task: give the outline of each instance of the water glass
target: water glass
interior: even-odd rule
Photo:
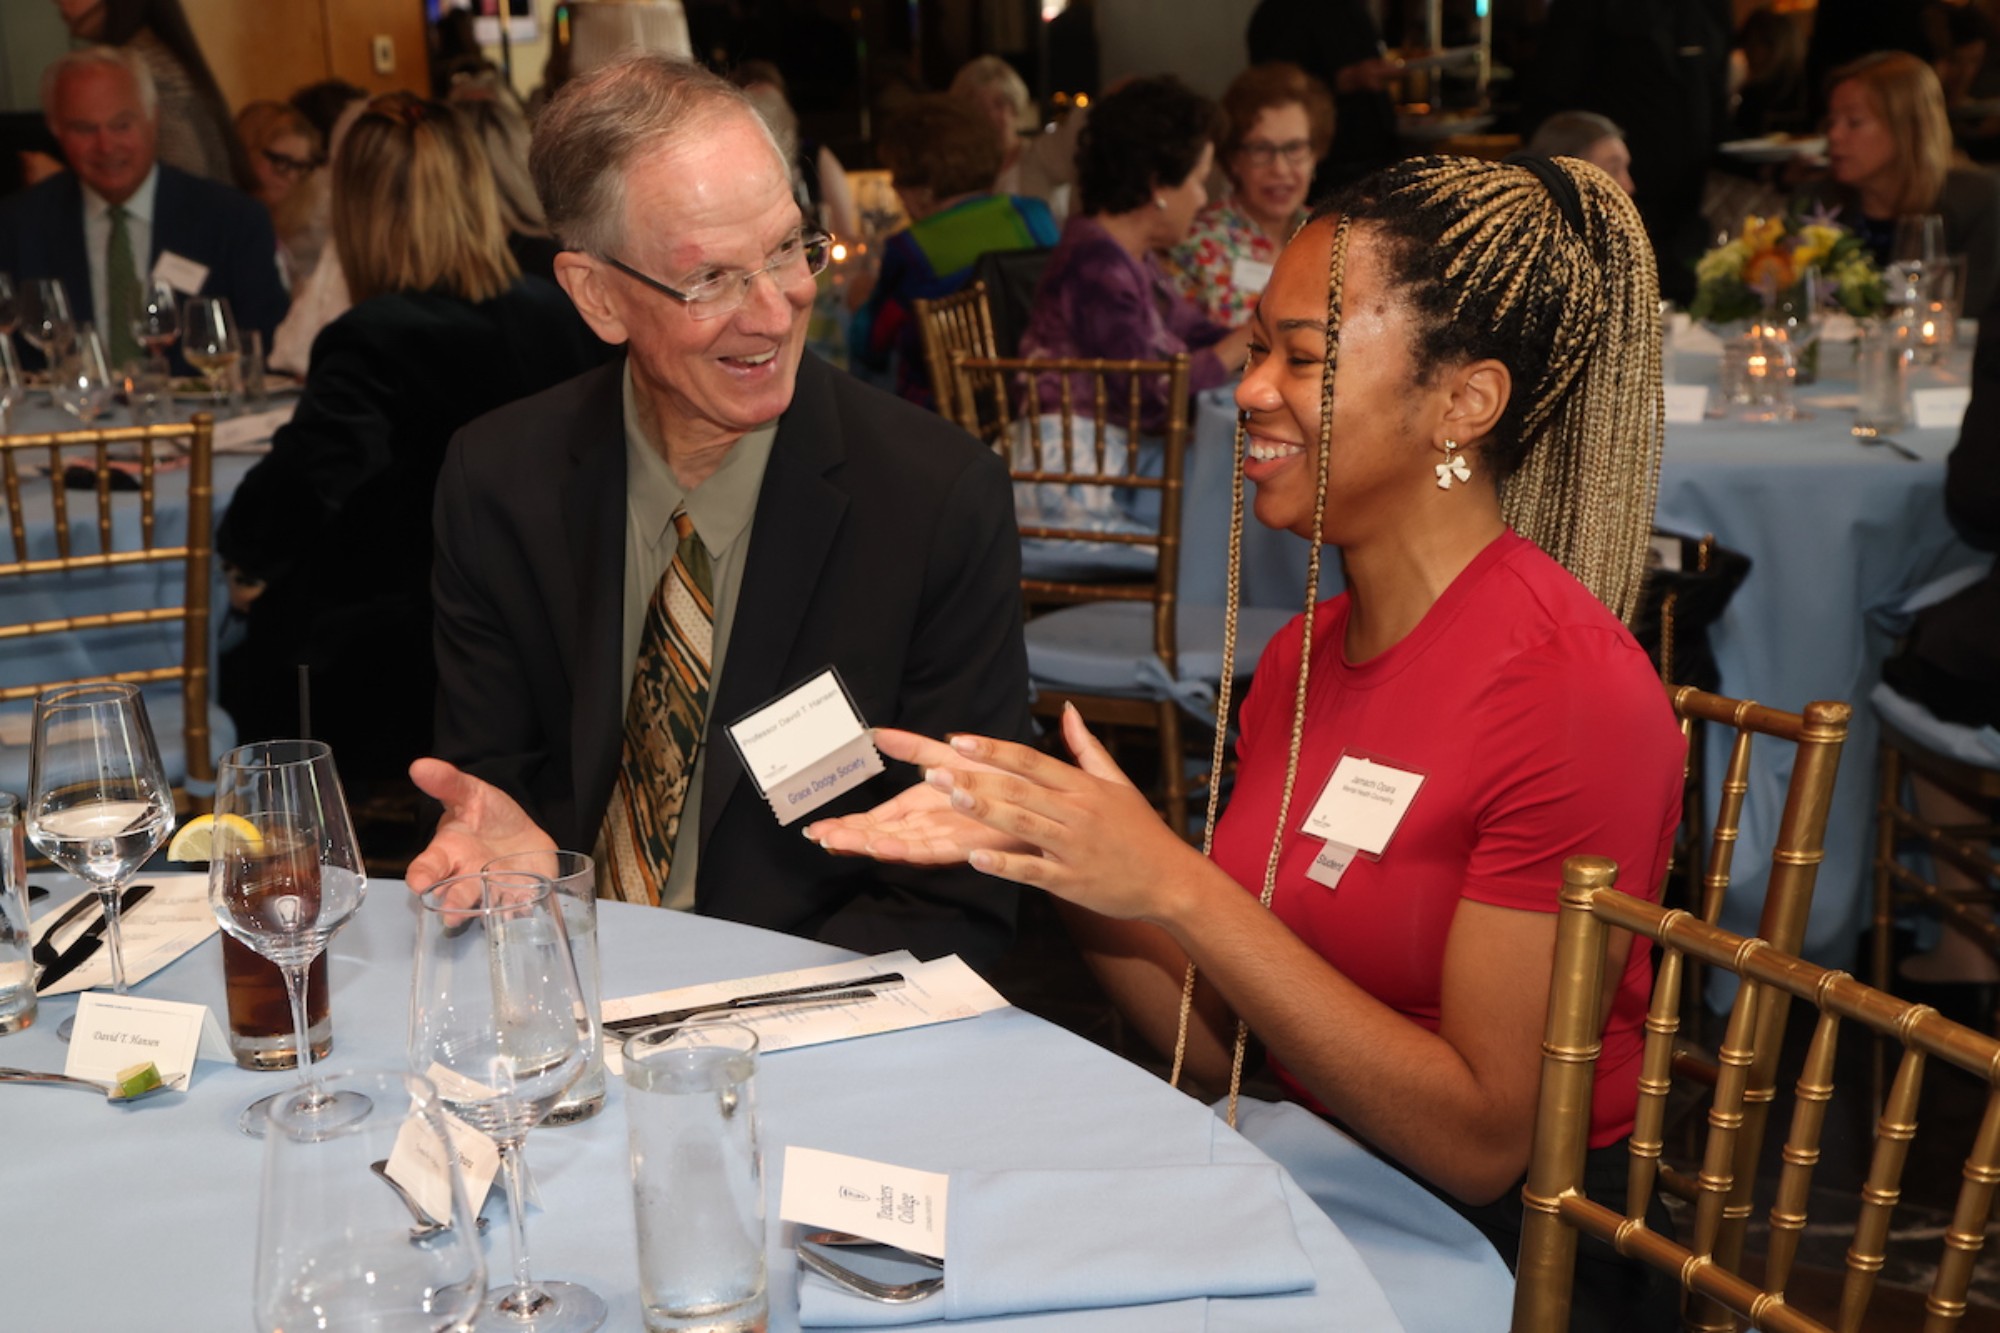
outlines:
[[[729,1023],[655,1028],[632,1037],[623,1046],[623,1071],[638,1242],[640,1291],[645,1328],[651,1333],[763,1329],[766,1318],[765,1212],[754,1097],[757,1039],[750,1029]]]
[[[590,1018],[593,1038],[584,1072],[557,1101],[543,1122],[547,1125],[563,1125],[591,1119],[603,1108],[606,1090],[606,1072],[602,1052],[601,1025],[601,980],[598,949],[594,863],[588,855],[572,851],[527,852],[496,858],[482,867],[485,871],[522,871],[548,879],[558,900],[580,988]]]
[[[56,366],[52,380],[52,391],[56,404],[87,426],[104,413],[111,403],[114,387],[101,339],[92,325],[86,322],[76,326],[70,342]]]
[[[73,330],[73,320],[67,292],[58,278],[31,279],[19,290],[17,310],[21,335],[43,356],[45,365],[53,365],[67,345]]]
[[[32,1026],[38,1012],[25,881],[25,826],[19,803],[13,795],[0,792],[0,1036]]]
[[[1858,396],[1852,434],[1862,438],[1875,438],[1888,435],[1907,426],[1906,414],[1908,345],[1904,331],[1891,321],[1879,320],[1862,325],[1857,354]]]

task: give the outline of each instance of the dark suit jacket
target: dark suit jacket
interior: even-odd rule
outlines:
[[[711,699],[701,814],[696,910],[870,952],[904,946],[925,957],[956,951],[978,965],[991,964],[1012,937],[1014,890],[968,869],[915,870],[829,856],[774,818],[723,729],[729,723],[831,664],[838,668],[865,721],[935,734],[958,730],[1025,738],[1028,694],[1019,597],[1019,545],[1003,462],[937,417],[865,385],[806,354],[765,473],[726,660]],[[562,847],[592,848],[615,782],[622,740],[622,598],[626,497],[620,362],[478,420],[453,440],[438,486],[434,588],[439,689],[438,753],[516,796]],[[825,811],[866,809],[917,778],[909,769],[875,778]]]
[[[433,491],[447,445],[460,427],[495,408],[573,377],[610,357],[558,287],[525,276],[488,301],[475,303],[441,292],[394,292],[363,301],[329,324],[315,339],[308,379],[296,412],[237,490],[217,533],[217,553],[268,587],[249,610],[245,635],[220,660],[219,695],[245,741],[302,734],[297,709],[296,667],[309,665],[313,682],[312,734],[334,745],[346,778],[399,776],[413,758],[430,752],[434,687],[428,654]]]
[[[241,331],[261,330],[267,347],[290,302],[278,274],[276,238],[265,207],[243,193],[159,163],[150,253],[140,260],[140,281],[145,282],[162,252],[172,252],[209,268],[201,294],[228,297]],[[74,173],[64,172],[0,201],[0,266],[17,280],[56,277],[63,282],[77,320],[91,320],[94,299],[84,231],[82,187]],[[191,373],[176,343],[172,356],[176,375]]]

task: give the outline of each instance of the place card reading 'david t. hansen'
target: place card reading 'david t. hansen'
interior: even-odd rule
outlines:
[[[205,1005],[92,992],[80,996],[64,1071],[69,1076],[104,1083],[114,1083],[121,1071],[150,1060],[158,1069],[162,1082],[172,1089],[186,1091],[197,1058],[228,1062],[231,1058],[224,1035],[211,1010]]]
[[[948,1174],[923,1171],[815,1149],[787,1146],[784,1155],[780,1219],[807,1227],[837,1230],[940,1260],[945,1260]]]
[[[866,726],[835,671],[830,668],[727,727],[747,771],[769,803],[781,825],[789,825],[883,770],[883,762]]]

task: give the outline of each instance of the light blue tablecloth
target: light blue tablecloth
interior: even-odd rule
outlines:
[[[1816,698],[1847,701],[1856,709],[1841,767],[1805,948],[1814,959],[1828,966],[1849,966],[1868,914],[1876,723],[1866,698],[1894,641],[1882,617],[1916,587],[1952,567],[1985,559],[1958,542],[1942,515],[1943,460],[1956,440],[1956,429],[1908,430],[1897,438],[1923,456],[1919,463],[1857,441],[1848,433],[1854,390],[1846,349],[1833,347],[1824,354],[1826,381],[1799,394],[1812,419],[1781,423],[1718,421],[1667,427],[1656,524],[1695,536],[1708,534],[1751,557],[1753,569],[1713,634],[1723,693],[1793,710]],[[1228,390],[1214,390],[1197,399],[1190,458],[1183,596],[1192,603],[1221,600],[1235,406]],[[1791,765],[1783,746],[1757,749],[1723,925],[1754,933]],[[1245,605],[1301,607],[1307,542],[1265,529],[1252,518],[1245,523],[1243,581]],[[1913,372],[1913,388],[1967,383],[1967,350],[1945,367]],[[1715,359],[1684,353],[1675,366],[1685,383],[1714,382]],[[1711,728],[1707,772],[1716,784],[1726,764],[1727,737]],[[1322,598],[1340,589],[1337,559],[1324,562]]]
[[[27,1331],[89,1329],[217,1330],[244,1326],[248,1311],[262,1149],[233,1128],[242,1105],[288,1080],[204,1062],[190,1092],[114,1109],[79,1092],[45,1087],[0,1087],[0,1199],[6,1200],[7,1240],[0,1252],[5,1327]],[[775,1174],[787,1143],[929,1168],[1100,1167],[1267,1160],[1203,1106],[1083,1039],[1012,1009],[957,1023],[769,1055],[761,1062],[758,1095],[771,1205],[771,1330],[796,1329],[795,1262],[775,1213]],[[1416,1187],[1378,1165],[1351,1176],[1374,1203],[1337,1227],[1288,1178],[1286,1195],[1319,1283],[1311,1295],[1146,1306],[989,1321],[1006,1329],[1166,1333],[1231,1330],[1504,1329],[1511,1282],[1496,1254],[1464,1245],[1464,1222]],[[578,1126],[536,1131],[528,1155],[546,1209],[528,1219],[536,1273],[584,1282],[609,1300],[609,1330],[639,1327],[622,1089],[614,1078],[604,1113]],[[604,903],[600,937],[606,994],[617,995],[823,963],[846,956],[827,946],[713,920]],[[328,1066],[401,1065],[406,1031],[413,906],[399,882],[376,883],[356,920],[333,942],[335,1049]],[[212,941],[140,986],[143,995],[221,1004],[218,946]],[[64,1058],[53,1029],[74,1002],[48,1001],[36,1028],[0,1040],[0,1064],[58,1070]],[[509,1262],[502,1227],[485,1242],[496,1280]],[[1442,1287],[1425,1274],[1465,1273],[1472,1286]],[[1379,1280],[1364,1257],[1379,1246],[1391,1253]]]

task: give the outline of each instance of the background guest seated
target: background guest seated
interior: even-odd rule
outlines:
[[[1323,85],[1294,65],[1280,62],[1247,68],[1225,91],[1221,106],[1227,129],[1216,154],[1231,190],[1198,210],[1187,237],[1172,250],[1173,263],[1190,298],[1215,322],[1232,328],[1243,323],[1264,287],[1280,249],[1304,221],[1316,162],[1326,153],[1334,132],[1333,100]]]
[[[308,119],[289,104],[268,100],[249,103],[236,117],[236,131],[249,158],[256,181],[255,196],[269,212],[279,241],[281,263],[288,290],[296,292],[318,263],[327,238],[326,181],[321,171],[323,139]]]
[[[434,680],[429,654],[407,649],[428,642],[432,492],[446,443],[459,426],[494,407],[572,376],[606,355],[556,287],[521,275],[506,248],[489,173],[471,129],[446,104],[390,93],[374,100],[344,138],[334,165],[333,243],[357,303],[319,334],[303,398],[268,455],[246,476],[220,526],[217,543],[246,632],[220,659],[219,697],[246,741],[298,734],[297,667],[311,669],[313,735],[335,746],[344,774],[360,780],[398,773],[430,744]]]
[[[1054,220],[1041,200],[992,191],[1001,158],[988,123],[968,104],[947,94],[911,98],[885,126],[876,146],[912,224],[882,243],[880,269],[868,299],[851,328],[851,354],[866,367],[893,374],[899,395],[928,407],[935,401],[912,303],[950,295],[969,283],[975,261],[986,252],[1053,246],[1058,238]]]
[[[1898,218],[1932,213],[1942,216],[1947,254],[1965,256],[1967,273],[1963,310],[1985,310],[2000,280],[2000,177],[1983,168],[1952,166],[1952,139],[1941,86],[1931,66],[1905,52],[1878,52],[1844,66],[1831,74],[1827,131],[1831,180],[1815,190],[1815,197],[1838,207],[1841,220],[1861,233],[1880,263],[1890,261]]]
[[[1631,171],[1632,157],[1621,129],[1607,117],[1585,111],[1565,111],[1551,116],[1540,125],[1526,146],[1526,151],[1543,156],[1567,156],[1581,159],[1602,170],[1629,195],[1637,194]]]
[[[1233,330],[1210,319],[1174,285],[1157,253],[1181,242],[1206,198],[1205,185],[1220,128],[1215,106],[1170,76],[1133,80],[1095,105],[1078,145],[1079,213],[1068,221],[1040,281],[1021,349],[1026,356],[1153,360],[1191,351],[1190,383],[1194,391],[1216,387],[1241,368],[1251,339],[1247,326]],[[1163,428],[1167,410],[1162,387],[1150,383],[1143,391],[1143,424],[1149,431]],[[1046,383],[1042,388],[1052,408],[1059,387]],[[1090,401],[1085,389],[1076,401]]]
[[[0,268],[16,279],[54,278],[62,281],[77,321],[94,320],[115,366],[142,355],[132,328],[147,281],[156,276],[187,293],[227,297],[242,332],[261,331],[267,343],[287,306],[270,218],[256,201],[230,187],[189,175],[156,159],[159,105],[150,71],[132,50],[94,46],[64,55],[43,72],[42,108],[71,168],[0,202]],[[188,374],[189,369],[177,346],[173,355],[175,374]]]
[[[532,131],[523,104],[498,71],[489,67],[453,75],[447,100],[473,128],[491,170],[499,211],[509,248],[523,272],[554,282],[554,257],[561,247],[547,226],[527,164]]]
[[[1019,73],[1001,57],[989,54],[976,57],[958,69],[946,91],[982,112],[1001,154],[1001,166],[992,188],[1002,193],[1041,199],[1059,221],[1072,212],[1076,143],[1091,114],[1088,108],[1073,109],[1059,124],[1045,130],[1029,89]]]

